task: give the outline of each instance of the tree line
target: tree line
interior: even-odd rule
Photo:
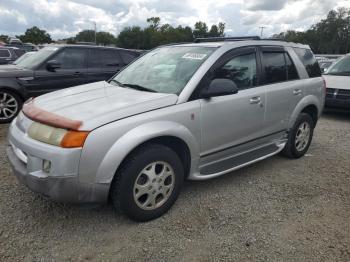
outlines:
[[[314,53],[325,54],[342,54],[350,52],[350,9],[342,8],[338,8],[340,9],[330,11],[325,19],[323,19],[319,22],[311,26],[311,28],[305,31],[297,31],[291,30],[277,34],[273,35],[273,38],[279,38],[283,39],[287,41],[301,43],[310,45]]]
[[[121,31],[117,37],[108,32],[101,31],[96,33],[96,44],[101,45],[115,45],[119,47],[134,49],[150,49],[160,45],[177,42],[192,42],[195,38],[202,37],[220,37],[225,35],[225,24],[221,22],[213,25],[209,28],[206,23],[200,21],[196,23],[193,29],[188,26],[179,26],[175,27],[169,24],[161,24],[161,19],[158,17],[152,17],[147,19],[148,26],[144,28],[137,26],[126,27]],[[27,29],[23,35],[17,36],[22,42],[29,42],[35,44],[49,43],[53,42],[50,36],[46,31],[34,26],[34,27]],[[85,42],[95,42],[95,30],[83,30],[74,37],[58,40],[71,44]],[[4,35],[0,35],[0,40],[6,41],[8,37]]]
[[[200,21],[194,24],[194,28],[187,26],[179,26],[175,27],[169,24],[161,24],[161,19],[158,17],[152,17],[147,19],[148,25],[143,28],[139,26],[134,26],[126,27],[116,36],[108,32],[101,31],[96,33],[96,43],[99,45],[115,45],[119,47],[134,49],[150,49],[160,45],[178,42],[192,42],[195,38],[202,37],[218,37],[225,36],[225,23],[214,24],[209,28],[206,23]],[[310,45],[315,53],[326,54],[341,54],[350,52],[350,9],[340,8],[339,9],[330,11],[326,18],[315,24],[305,31],[299,31],[291,30],[274,35],[271,37],[282,39],[287,41],[301,43]],[[32,27],[26,31],[23,35],[17,36],[22,42],[30,42],[35,44],[50,43],[52,42],[51,36],[47,32],[36,27]],[[91,42],[95,42],[95,32],[92,30],[85,30],[80,32],[74,37],[63,39],[62,40],[68,43]],[[0,40],[6,41],[7,36],[0,35]]]

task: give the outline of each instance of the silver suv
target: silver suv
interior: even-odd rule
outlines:
[[[202,180],[217,177],[281,152],[292,158],[300,158],[308,150],[316,124],[324,105],[325,87],[318,64],[308,46],[278,41],[239,39],[223,39],[219,41],[211,40],[196,43],[165,46],[154,49],[135,61],[107,82],[98,82],[71,88],[44,95],[26,103],[22,111],[10,126],[7,153],[16,177],[34,191],[54,200],[77,203],[91,203],[111,201],[115,207],[121,210],[130,218],[139,221],[145,221],[159,217],[167,211],[175,202],[185,179]]]

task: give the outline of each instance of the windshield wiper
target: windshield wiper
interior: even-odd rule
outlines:
[[[124,84],[122,85],[128,87],[142,91],[153,92],[157,92],[156,90],[150,89],[139,85],[133,84]]]
[[[112,79],[108,82],[111,83],[115,83],[119,86],[121,87],[125,87],[125,85],[118,81],[114,79]]]

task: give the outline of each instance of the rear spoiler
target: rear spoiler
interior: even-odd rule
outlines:
[[[67,129],[72,130],[79,130],[79,129],[83,123],[82,121],[74,120],[55,114],[44,110],[34,105],[34,99],[31,99],[23,105],[22,111],[24,115],[31,119],[31,120],[54,127]]]

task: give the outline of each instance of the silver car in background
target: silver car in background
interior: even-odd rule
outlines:
[[[178,196],[184,179],[201,180],[217,177],[281,152],[291,158],[298,158],[304,155],[311,143],[313,132],[324,105],[325,87],[319,66],[308,46],[287,42],[241,39],[215,41],[166,46],[154,49],[135,61],[107,82],[98,82],[71,88],[44,95],[26,103],[22,111],[10,126],[9,135],[8,157],[17,178],[34,191],[54,200],[75,203],[101,203],[110,199],[115,207],[122,210],[131,219],[145,221],[159,217],[171,208]]]
[[[350,54],[347,54],[336,62],[323,74],[327,84],[326,97],[325,103],[326,107],[333,108],[350,109]]]

